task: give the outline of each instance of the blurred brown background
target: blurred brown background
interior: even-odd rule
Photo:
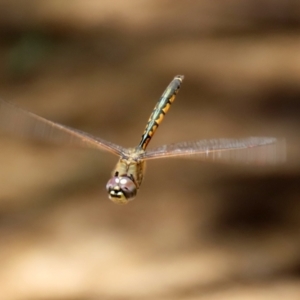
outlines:
[[[46,144],[22,139],[1,132],[0,141],[0,299],[42,300],[145,299],[300,299],[300,158],[298,154],[300,115],[300,3],[296,0],[150,1],[18,0],[0,0],[0,94],[2,98],[49,119],[80,129],[127,147],[137,144],[154,105],[167,85],[176,74],[185,74],[185,80],[174,105],[149,146],[192,139],[225,137],[270,136],[286,138],[288,159],[286,164],[273,167],[223,165],[191,160],[174,159],[149,162],[145,180],[136,200],[125,206],[117,206],[108,200],[105,185],[117,160],[109,153]]]

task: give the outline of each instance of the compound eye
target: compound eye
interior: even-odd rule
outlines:
[[[123,192],[125,196],[128,200],[132,200],[136,195],[137,190],[136,187],[135,183],[129,178],[127,177],[123,177],[119,179],[120,183],[120,187]]]
[[[109,194],[109,198],[114,202],[120,204],[126,204],[136,196],[137,191],[135,183],[128,177],[127,176],[117,177],[115,176],[109,180],[106,186],[106,188]]]

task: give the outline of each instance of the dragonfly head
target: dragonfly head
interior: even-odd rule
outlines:
[[[137,190],[135,183],[127,176],[113,176],[108,182],[106,186],[109,195],[109,199],[113,201],[114,203],[119,204],[126,204],[136,196]]]

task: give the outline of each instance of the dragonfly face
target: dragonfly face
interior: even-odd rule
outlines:
[[[115,203],[120,204],[126,204],[135,197],[142,182],[145,169],[145,161],[153,159],[175,157],[196,157],[206,161],[208,159],[235,162],[261,164],[272,164],[285,161],[285,145],[284,140],[279,141],[271,137],[252,137],[241,139],[220,139],[202,140],[187,142],[182,142],[161,146],[155,149],[147,150],[146,149],[153,136],[173,102],[184,77],[179,75],[174,78],[164,92],[155,107],[149,119],[140,141],[137,147],[128,149],[81,131],[50,121],[32,113],[21,109],[0,99],[0,127],[9,131],[16,132],[27,137],[34,137],[55,142],[71,144],[78,146],[86,146],[107,151],[119,157],[119,161],[116,166],[111,177],[106,186],[109,198]]]
[[[139,158],[144,154],[144,150],[134,149],[136,148],[127,149],[126,154],[120,159],[115,168],[112,174],[112,178],[108,182],[106,186],[107,191],[109,195],[109,199],[118,204],[126,204],[130,201],[134,199],[140,186],[142,182],[145,168],[145,162]]]
[[[129,177],[125,175],[125,176],[118,177],[120,176],[115,176],[110,179],[107,184],[106,187],[109,197],[110,200],[117,204],[127,204],[129,201],[134,199],[137,193],[137,188],[134,182]]]

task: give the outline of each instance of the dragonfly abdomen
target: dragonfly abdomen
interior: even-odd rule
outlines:
[[[159,101],[154,108],[153,112],[151,114],[146,126],[140,142],[138,147],[145,150],[150,141],[158,127],[164,118],[170,107],[174,101],[183,80],[184,76],[180,75],[176,75],[165,91],[162,95]]]

